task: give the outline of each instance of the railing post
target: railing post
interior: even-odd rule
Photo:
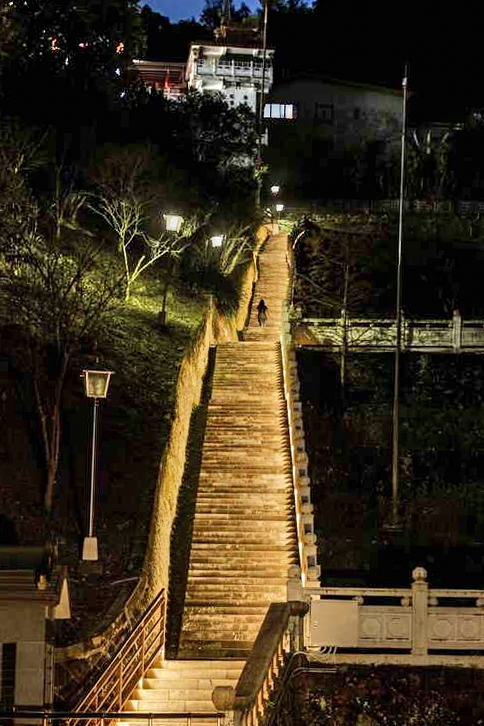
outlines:
[[[412,587],[412,602],[413,616],[412,639],[412,655],[426,655],[428,651],[428,594],[427,571],[422,567],[416,567],[412,573],[413,580]]]
[[[453,315],[452,327],[453,339],[453,346],[454,350],[459,351],[462,345],[462,318],[459,310],[454,308]]]
[[[143,624],[141,635],[141,673],[144,674],[145,672],[145,638],[146,626],[147,625]]]
[[[123,658],[121,658],[119,666],[119,671],[118,694],[118,699],[119,709],[121,712],[123,705],[123,695],[122,697],[123,689]]]

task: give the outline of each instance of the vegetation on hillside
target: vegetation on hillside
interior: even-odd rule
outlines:
[[[131,58],[143,50],[143,34],[136,1],[110,0],[101,7],[89,0],[67,5],[53,0],[27,12],[18,2],[1,9],[0,21],[6,30],[1,46],[2,110],[0,121],[0,413],[4,435],[0,443],[0,544],[42,544],[50,538],[58,543],[62,560],[70,565],[74,617],[59,628],[59,643],[72,642],[108,624],[138,577],[146,544],[151,506],[161,457],[170,428],[178,370],[207,309],[210,296],[228,311],[236,296],[240,269],[251,257],[257,218],[254,203],[255,119],[248,109],[230,109],[221,98],[191,94],[179,104],[146,92],[130,70]],[[92,408],[83,393],[81,371],[96,365],[114,371],[108,398],[101,406],[95,526],[100,548],[99,567],[80,567],[80,545],[85,534]],[[185,218],[179,233],[167,231],[164,216],[175,213]],[[222,246],[214,250],[209,239],[215,234],[225,235]]]
[[[465,571],[468,580],[477,572],[482,550],[481,530],[484,525],[482,430],[482,364],[479,356],[407,354],[402,357],[400,412],[400,499],[403,533],[390,537],[385,529],[391,486],[391,418],[393,391],[393,355],[352,353],[341,346],[341,352],[300,351],[299,358],[306,434],[310,458],[322,558],[338,582],[361,580],[372,584],[408,583],[411,567],[424,562],[433,581],[449,587],[451,575],[455,585],[464,585],[460,575]],[[302,223],[295,231],[297,265],[294,304],[296,316],[344,318],[345,299],[349,317],[394,318],[397,220],[383,216],[325,214]],[[479,293],[484,259],[481,252],[484,230],[479,219],[446,215],[406,215],[404,230],[403,304],[405,317],[451,319],[453,309],[459,308],[464,318],[483,318]],[[345,352],[344,378],[340,373]]]

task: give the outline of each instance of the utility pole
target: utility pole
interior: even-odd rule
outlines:
[[[267,60],[267,33],[269,0],[261,0],[264,6],[263,17],[263,35],[261,87],[259,97],[259,102],[257,118],[257,158],[256,162],[258,175],[257,180],[256,203],[260,207],[262,192],[262,143],[265,91],[265,84]]]
[[[400,377],[400,366],[402,335],[402,257],[404,186],[405,178],[405,147],[408,67],[406,63],[402,84],[403,88],[403,99],[401,145],[400,193],[399,202],[398,246],[397,275],[396,320],[396,338],[394,368],[394,382],[392,424],[392,511],[391,528],[396,530],[399,526],[398,520],[399,498],[399,399]]]

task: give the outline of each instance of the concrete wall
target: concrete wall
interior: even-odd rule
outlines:
[[[44,670],[46,649],[45,638],[47,613],[45,604],[36,602],[20,602],[13,600],[0,603],[0,644],[15,643],[17,647],[16,656],[14,705],[44,707]],[[2,663],[0,659],[0,683],[3,682]]]

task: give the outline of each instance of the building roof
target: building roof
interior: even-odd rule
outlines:
[[[163,85],[167,83],[173,87],[185,87],[185,78],[186,64],[182,62],[160,61],[138,60],[134,60],[131,68],[138,72],[141,78],[145,83]]]
[[[221,40],[214,40],[206,41],[208,40],[195,41],[191,42],[190,47],[197,46],[219,47],[249,49],[263,50],[263,46],[261,42],[257,43],[247,43],[233,42],[226,39]],[[265,51],[273,53],[274,52],[274,48],[267,47]]]
[[[56,616],[61,618],[70,617],[69,595],[67,584],[67,567],[55,565],[55,553],[52,549],[41,547],[11,546],[0,546],[0,602],[9,601],[23,602],[27,601],[40,603],[46,605],[61,607]]]
[[[285,83],[302,80],[318,82],[361,89],[362,90],[384,93],[391,95],[400,96],[404,93],[402,88],[398,89],[376,84],[365,83],[358,81],[354,81],[347,79],[342,79],[311,72],[283,72],[282,76],[276,85],[281,85]]]

